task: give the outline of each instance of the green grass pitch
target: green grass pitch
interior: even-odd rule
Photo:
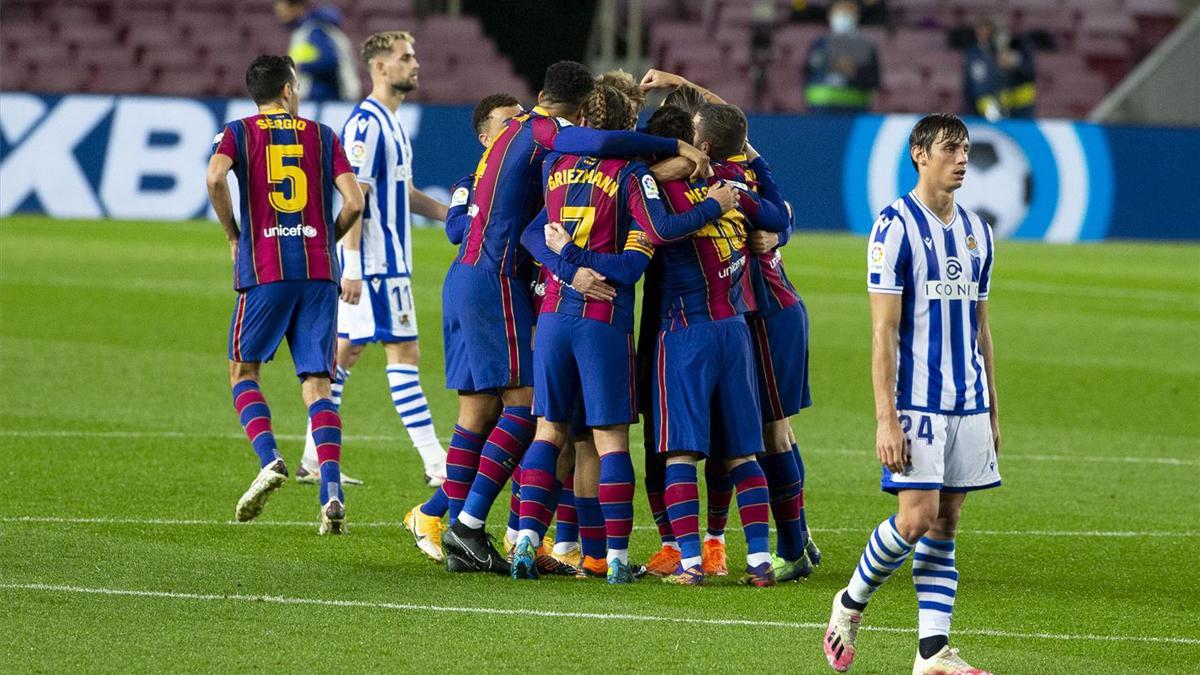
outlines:
[[[0,221],[0,357],[5,393],[0,403],[0,671],[484,670],[826,672],[819,643],[832,595],[848,579],[870,529],[893,510],[893,499],[879,492],[869,377],[869,332],[862,240],[846,236],[800,234],[786,249],[788,268],[811,310],[814,406],[794,421],[808,467],[807,514],[827,561],[808,582],[756,591],[723,579],[704,589],[674,588],[650,580],[626,588],[558,578],[526,583],[474,575],[451,576],[419,555],[398,525],[404,512],[426,496],[418,459],[391,407],[379,349],[363,358],[346,389],[344,467],[369,483],[348,489],[349,537],[317,538],[315,487],[290,484],[273,497],[259,523],[231,525],[235,502],[258,468],[229,401],[225,348],[233,295],[227,250],[215,223],[65,222],[15,216]],[[960,591],[952,640],[972,662],[1000,673],[1194,671],[1200,663],[1200,586],[1195,583],[1200,547],[1200,248],[1193,245],[1112,244],[1071,246],[1000,242],[991,301],[1002,411],[1004,487],[967,500],[959,543]],[[438,231],[416,232],[418,308],[423,338],[423,382],[444,437],[455,420],[455,397],[443,389],[439,286],[454,251]],[[907,673],[915,651],[916,603],[906,566],[878,596],[868,612],[855,673]],[[289,465],[298,462],[305,415],[286,352],[264,371],[265,390]],[[656,543],[640,488],[634,556],[644,560]],[[730,562],[741,561],[740,532],[730,531]],[[492,513],[493,532],[502,525],[505,505]]]

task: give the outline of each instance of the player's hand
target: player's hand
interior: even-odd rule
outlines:
[[[758,230],[750,232],[748,239],[749,248],[751,252],[756,255],[760,255],[771,251],[779,245],[779,236],[777,233]]]
[[[990,418],[994,448],[997,457],[999,456],[1001,447],[1001,434],[998,419],[998,415],[993,408]]]
[[[676,87],[687,83],[687,80],[679,75],[655,69],[650,69],[644,76],[641,81],[640,85],[643,91]]]
[[[706,197],[710,199],[715,199],[721,206],[721,214],[735,208],[738,204],[738,197],[737,188],[733,187],[730,183],[723,182],[718,185],[708,189]]]
[[[708,156],[703,152],[694,146],[681,140],[678,143],[678,154],[693,163],[694,167],[689,178],[693,180],[698,180],[712,176],[713,172]]]
[[[341,290],[340,299],[348,304],[358,305],[362,294],[363,282],[361,279],[348,279],[343,277],[341,280]]]
[[[571,283],[572,287],[589,298],[608,302],[616,297],[616,289],[605,282],[604,276],[588,268],[579,268]]]
[[[548,248],[557,254],[561,252],[562,248],[569,242],[573,240],[570,235],[558,222],[550,222],[545,227],[545,242]]]
[[[908,462],[908,454],[907,441],[896,417],[885,421],[881,421],[877,426],[877,437],[876,441],[877,457],[880,463],[890,471],[894,473],[903,473]]]

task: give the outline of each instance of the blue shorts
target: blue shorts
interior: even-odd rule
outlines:
[[[467,392],[482,392],[488,390],[531,386],[533,382],[532,371],[532,336],[535,319],[528,285],[521,280],[464,264],[451,264],[443,286],[443,328],[447,388]]]
[[[335,354],[338,287],[334,282],[322,280],[285,280],[255,286],[239,293],[231,322],[229,337],[229,359],[240,362],[265,362],[271,360],[282,340],[286,337],[297,375],[301,377],[307,374],[331,374],[335,367]]]
[[[653,395],[657,452],[695,451],[707,457],[710,453],[710,439],[722,459],[750,456],[763,451],[762,421],[749,331],[743,317],[738,317],[697,324],[673,331],[660,331],[656,350]]]
[[[541,314],[538,320],[534,351],[534,385],[533,414],[552,422],[568,424],[576,421],[575,412],[582,398],[585,425],[592,427],[634,423],[637,419],[634,371],[634,336],[604,322],[571,315],[550,312]]]
[[[783,420],[812,405],[808,373],[809,356],[808,345],[808,318],[805,306],[801,303],[768,315],[752,314],[746,316],[754,348],[762,413],[764,423]]]

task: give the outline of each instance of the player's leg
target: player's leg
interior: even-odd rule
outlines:
[[[802,527],[803,499],[801,471],[794,452],[789,419],[765,422],[763,430],[766,451],[759,459],[768,483],[771,511],[777,534],[776,554],[772,559],[777,581],[781,583],[811,576],[812,567],[806,553],[806,535]]]
[[[552,421],[544,417],[539,417],[535,437],[520,464],[521,479],[520,492],[520,515],[516,546],[513,553],[512,572],[513,579],[534,579],[538,578],[537,555],[553,514],[557,479],[556,475],[558,457],[569,436],[570,423]]]
[[[704,580],[699,533],[699,515],[697,462],[701,457],[700,453],[686,452],[673,452],[666,457],[665,476],[665,500],[674,536],[680,547],[681,559],[675,572],[663,580],[681,585],[702,585]]]
[[[628,425],[619,424],[593,427],[593,436],[599,459],[598,494],[605,521],[607,552],[607,578],[609,584],[625,584],[634,581],[634,573],[630,565],[628,551],[633,522],[633,500],[635,485],[635,473],[629,451]]]
[[[238,502],[235,512],[238,521],[249,521],[261,513],[271,492],[283,485],[289,474],[279,454],[271,422],[270,410],[259,384],[260,364],[272,358],[286,331],[294,302],[295,289],[292,283],[281,282],[256,286],[239,293],[232,316],[229,334],[230,381],[234,408],[259,461],[260,471]]]
[[[604,514],[599,499],[599,480],[600,464],[594,441],[589,432],[586,437],[575,438],[576,456],[576,506],[578,514],[581,552],[580,573],[585,576],[604,578],[607,574],[606,549],[606,534]]]
[[[734,491],[734,484],[724,463],[720,461],[705,461],[705,471],[707,523],[702,545],[702,566],[706,575],[713,576],[726,576],[728,572],[725,532]],[[719,446],[714,446],[715,454],[721,456]]]
[[[947,442],[944,483],[939,499],[936,517],[927,532],[916,542],[913,558],[912,573],[918,601],[919,629],[919,646],[913,669],[913,673],[962,672],[983,672],[971,668],[948,643],[952,617],[959,584],[959,572],[956,565],[956,536],[962,506],[967,492],[998,487],[1000,482],[989,414],[947,417]]]
[[[335,370],[336,328],[335,320],[338,298],[337,284],[326,282],[304,282],[286,335],[297,375],[302,381],[302,397],[307,407],[318,457],[320,477],[319,501],[321,505],[319,534],[341,534],[345,532],[345,502],[340,471],[342,431],[340,414],[332,399],[331,375]]]
[[[432,487],[437,487],[444,483],[446,453],[437,437],[427,399],[420,384],[418,366],[420,355],[418,342],[414,339],[410,341],[384,343],[387,359],[387,375],[394,406],[423,462],[426,483]]]
[[[355,343],[340,333],[337,342],[337,363],[331,385],[331,400],[340,412],[344,387],[352,369],[359,359],[365,348],[365,343]],[[304,453],[296,473],[297,483],[314,484],[320,483],[319,464],[316,452],[316,445],[312,438],[311,420],[306,425]],[[360,485],[363,481],[351,477],[343,472],[341,478],[344,485]]]
[[[646,564],[648,573],[660,577],[673,574],[680,560],[680,550],[672,530],[665,503],[665,459],[656,449],[654,422],[653,415],[645,415],[643,423],[645,457],[644,466],[644,484],[653,519],[660,538],[661,548],[650,557]]]
[[[739,318],[715,322],[723,349],[719,366],[722,376],[718,381],[714,403],[714,443],[718,443],[735,488],[739,515],[747,545],[747,559],[746,572],[740,582],[760,587],[776,585],[770,554],[769,519],[769,491],[764,473],[755,456],[763,452],[762,421],[750,334],[747,324]]]
[[[564,471],[563,465],[563,456],[560,457],[559,475],[563,477],[563,485],[555,516],[555,532],[552,556],[561,562],[577,567],[581,560],[578,518],[574,490],[575,473],[574,468],[574,452],[572,446],[570,455],[571,469]]]

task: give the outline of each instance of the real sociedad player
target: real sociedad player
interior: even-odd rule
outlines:
[[[533,312],[529,291],[516,272],[525,256],[518,248],[519,235],[542,207],[541,162],[550,150],[605,156],[680,152],[696,158],[701,153],[685,141],[674,142],[633,132],[605,132],[578,128],[579,108],[594,86],[591,74],[583,64],[559,61],[548,68],[537,108],[512,120],[480,159],[473,204],[477,209],[444,287],[444,333],[463,340],[465,359],[447,359],[447,387],[460,391],[459,427],[468,432],[455,445],[481,450],[479,464],[459,517],[442,538],[449,571],[490,571],[508,574],[510,568],[483,531],[488,511],[533,438],[531,371]],[[490,390],[499,390],[505,408],[485,442],[487,419],[483,411],[490,408]],[[571,284],[587,293],[602,287],[610,294],[613,289],[583,270]],[[697,171],[709,169],[697,161]]]
[[[965,124],[953,114],[930,114],[919,121],[909,136],[910,158],[918,173],[917,187],[881,211],[867,243],[867,279],[872,321],[872,376],[877,424],[876,451],[882,470],[882,489],[898,496],[898,511],[875,528],[847,587],[836,593],[823,646],[829,664],[839,672],[848,671],[854,661],[862,615],[873,595],[912,554],[912,575],[918,602],[919,641],[913,674],[977,674],[985,671],[969,666],[947,642],[959,580],[955,540],[962,504],[968,492],[1000,486],[997,460],[1000,444],[992,339],[988,322],[988,297],[994,254],[991,227],[976,214],[956,204],[954,193],[962,186],[968,163],[969,137]]]
[[[451,522],[456,519],[463,499],[450,500],[447,492],[465,495],[470,483],[463,483],[463,473],[468,470],[473,474],[478,462],[478,452],[465,452],[452,442],[447,453],[447,480],[451,485],[443,485],[426,501],[410,509],[404,517],[403,526],[413,536],[415,546],[434,562],[444,562],[441,540],[445,526],[441,518],[448,514]],[[476,105],[472,115],[472,126],[481,145],[486,149],[506,126],[508,121],[523,112],[518,100],[509,94],[498,93],[487,96]],[[453,184],[445,225],[445,233],[451,244],[460,245],[473,215],[471,207],[475,176],[473,172]],[[501,413],[501,402],[498,396],[490,396],[491,408],[486,408],[489,398],[478,398],[481,416],[491,421],[486,427],[489,433]],[[446,359],[464,358],[462,351],[466,348],[457,337],[447,335]],[[464,438],[465,430],[456,427],[455,434],[456,439]],[[463,462],[475,463],[468,467]]]
[[[275,442],[268,406],[259,386],[260,363],[270,360],[286,336],[313,431],[321,476],[319,534],[345,532],[345,510],[340,477],[341,421],[331,397],[339,271],[335,243],[361,215],[364,200],[336,133],[327,126],[299,117],[295,65],[288,56],[259,56],[247,69],[246,86],[259,111],[256,115],[228,123],[218,137],[206,176],[211,203],[230,243],[238,295],[231,323],[229,342],[230,373],[235,407],[260,462],[260,471],[237,505],[236,520],[249,521],[261,513],[270,493],[286,481],[288,473]],[[232,170],[239,184],[241,229],[236,222],[226,175]],[[343,206],[335,221],[331,212],[334,188],[342,195]]]
[[[386,355],[386,373],[394,407],[423,463],[425,482],[436,488],[445,480],[445,453],[438,439],[429,406],[419,380],[419,345],[411,276],[413,267],[411,222],[412,212],[440,221],[446,219],[446,206],[417,190],[413,183],[411,143],[396,112],[406,95],[418,88],[419,67],[412,36],[404,31],[387,31],[371,35],[363,42],[361,56],[373,83],[372,93],[355,107],[342,132],[343,143],[366,199],[366,211],[338,248],[343,267],[342,289],[338,313],[338,360],[333,386],[334,402],[340,406],[343,387],[367,344],[380,343]],[[297,472],[298,482],[314,475],[317,464],[312,436],[308,433],[304,457]]]
[[[522,236],[522,244],[552,271],[538,320],[534,357],[534,414],[538,419],[536,437],[521,463],[521,521],[512,567],[513,579],[537,579],[536,550],[549,526],[559,453],[570,437],[581,403],[586,425],[592,430],[594,446],[576,446],[576,460],[587,451],[599,454],[598,494],[607,532],[607,553],[603,568],[610,584],[631,583],[635,576],[627,558],[633,518],[634,468],[629,455],[628,425],[637,419],[633,329],[634,286],[655,252],[644,231],[652,230],[665,239],[678,239],[695,232],[736,205],[734,187],[713,188],[706,200],[681,215],[668,215],[649,167],[637,161],[552,153],[544,161],[545,208]],[[613,85],[598,85],[583,106],[583,116],[591,129],[632,130],[637,120],[631,100]],[[592,300],[562,282],[573,277],[577,267],[595,269],[617,290],[613,300]]]
[[[750,226],[782,232],[788,225],[787,213],[769,201],[760,199],[743,185],[739,192],[739,207],[681,242],[662,241],[653,231],[646,232],[661,258],[660,330],[655,354],[653,404],[657,451],[666,456],[664,500],[675,538],[681,549],[681,561],[667,581],[688,586],[704,583],[698,527],[697,460],[724,461],[733,481],[748,546],[747,569],[742,582],[758,586],[775,585],[769,549],[767,480],[754,456],[763,451],[761,420],[749,333],[743,315],[753,308],[753,296],[745,270],[747,252],[745,238]],[[742,150],[746,136],[746,119],[734,106],[723,106],[697,137],[711,158],[727,158]],[[701,181],[668,181],[661,186],[670,210],[681,214],[701,202],[718,178]],[[692,119],[680,109],[667,107],[657,111],[650,121],[650,131],[692,137]]]

